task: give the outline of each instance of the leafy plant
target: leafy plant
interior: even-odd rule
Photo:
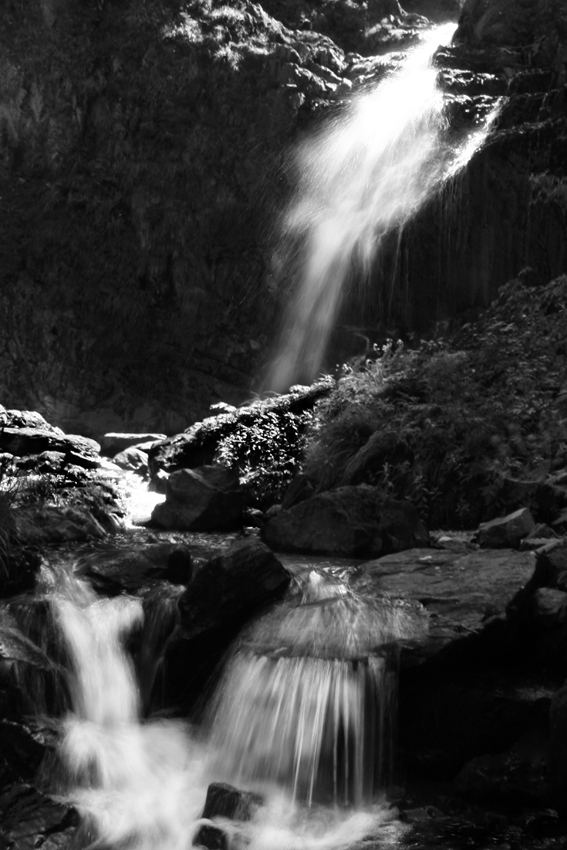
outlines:
[[[247,488],[251,503],[262,506],[280,500],[297,470],[304,446],[306,425],[313,419],[313,412],[308,410],[300,413],[269,410],[255,414],[251,422],[240,421],[229,434],[219,441],[215,457],[215,461],[229,468],[238,470],[242,484]]]

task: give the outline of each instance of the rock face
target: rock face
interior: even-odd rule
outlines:
[[[291,190],[281,151],[294,136],[329,112],[340,113],[345,94],[379,80],[391,66],[372,54],[413,43],[426,24],[403,12],[455,18],[460,0],[372,0],[289,4],[268,0],[262,6],[243,0],[230,13],[195,4],[190,24],[163,0],[115,5],[47,2],[9,3],[4,21],[0,75],[4,100],[0,154],[0,179],[6,211],[0,241],[5,281],[0,306],[7,343],[2,359],[3,390],[20,404],[37,406],[66,427],[97,422],[99,432],[118,420],[125,427],[158,427],[169,434],[204,415],[218,397],[240,404],[268,350],[281,307],[269,222]],[[549,9],[546,43],[535,33],[515,33],[536,6],[524,1],[513,21],[509,1],[469,2],[462,19],[461,35],[476,46],[506,42],[500,65],[472,69],[464,47],[448,52],[445,70],[461,66],[456,105],[469,130],[477,113],[497,94],[507,95],[509,72],[526,71],[534,97],[515,99],[516,125],[531,125],[513,137],[507,132],[471,171],[400,238],[410,298],[391,298],[389,272],[375,271],[373,283],[379,295],[375,321],[426,324],[492,299],[498,287],[528,264],[556,274],[565,269],[559,250],[552,249],[565,222],[553,181],[563,154],[545,125],[551,109],[560,121],[561,83],[545,77],[548,69],[561,69],[562,3],[542,0],[536,8]],[[518,45],[525,55],[510,54],[509,46]],[[24,373],[22,364],[32,362],[39,367]],[[205,103],[197,93],[206,89],[211,95]],[[542,103],[551,86],[557,94]]]
[[[425,547],[429,545],[428,534],[416,511],[410,503],[381,499],[378,489],[365,485],[340,488],[314,496],[286,510],[282,510],[266,524],[262,531],[262,537],[269,546],[277,551],[298,552],[360,557],[399,551],[421,545]]]
[[[567,15],[564,4],[559,0],[465,0],[459,21],[459,26],[455,36],[455,41],[463,41],[485,47],[519,47],[537,44],[537,50],[548,61],[552,58],[560,58],[558,48],[567,35]],[[551,47],[552,53],[547,52]]]
[[[162,527],[184,530],[209,531],[232,527],[241,522],[245,505],[245,498],[240,486],[237,472],[219,466],[211,465],[192,470],[184,469],[171,474],[168,479],[165,487],[166,501],[157,505],[152,512],[152,522]]]

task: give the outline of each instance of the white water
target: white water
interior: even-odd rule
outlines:
[[[293,607],[282,606],[259,620],[244,634],[219,688],[211,741],[220,753],[224,772],[233,783],[276,784],[287,789],[294,800],[360,806],[369,805],[374,795],[390,779],[397,690],[397,654],[395,642],[422,634],[427,625],[417,613],[391,601],[356,597],[341,581],[314,570],[306,579],[301,604]]]
[[[143,610],[140,600],[124,596],[100,600],[83,580],[61,574],[51,602],[73,660],[68,678],[72,709],[64,721],[59,755],[61,764],[60,788],[82,813],[84,846],[112,849],[126,846],[131,850],[188,850],[199,827],[208,783],[213,780],[230,780],[228,760],[230,743],[200,738],[180,721],[151,719],[143,724],[140,719],[140,691],[131,658],[124,644],[130,630],[142,626]],[[347,798],[366,802],[366,809],[354,811],[327,807],[304,809],[287,790],[289,775],[284,771],[270,777],[274,782],[255,785],[252,776],[246,788],[261,791],[266,801],[250,823],[237,827],[226,823],[233,847],[244,843],[252,850],[328,850],[350,846],[368,834],[380,835],[386,842],[402,829],[386,806],[364,797],[362,788]],[[313,691],[323,713],[326,699],[342,701],[341,712],[348,711],[356,718],[361,714],[360,701],[364,702],[364,675],[351,668],[351,673],[344,674],[344,696],[335,683],[335,697],[311,669],[306,670],[303,687]],[[312,727],[315,738],[320,733],[321,721],[306,715],[303,728]],[[255,722],[261,725],[262,706],[257,704]],[[229,738],[241,734],[237,728],[225,728]],[[244,760],[247,756],[247,741],[240,739]],[[359,750],[354,758],[361,762],[365,755]],[[267,746],[267,740],[257,740],[254,745]],[[245,710],[250,711],[250,691]],[[370,662],[383,666],[383,659]]]
[[[354,98],[347,112],[297,152],[297,191],[284,222],[283,242],[295,244],[300,257],[296,292],[290,303],[281,336],[280,350],[275,359],[268,382],[270,388],[281,391],[297,380],[311,380],[318,375],[345,287],[351,277],[364,282],[386,238],[403,227],[444,182],[464,166],[487,135],[480,129],[455,150],[445,139],[444,100],[431,59],[438,46],[449,42],[456,26],[451,24],[431,29],[424,42],[410,52],[402,68],[369,91]]]

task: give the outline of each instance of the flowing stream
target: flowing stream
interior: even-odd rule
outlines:
[[[82,819],[79,846],[115,850],[187,850],[203,824],[201,816],[208,782],[225,781],[260,794],[264,803],[248,824],[223,823],[231,847],[247,846],[259,850],[347,847],[369,834],[388,844],[402,828],[380,797],[390,772],[395,721],[397,640],[417,634],[424,625],[398,603],[358,597],[337,570],[293,568],[297,574],[291,594],[275,610],[250,625],[234,648],[210,706],[208,727],[197,732],[182,721],[153,717],[141,721],[140,693],[144,690],[127,644],[133,631],[143,633],[137,649],[150,652],[144,633],[154,631],[140,599],[124,595],[102,599],[67,564],[54,568],[49,597],[54,619],[67,650],[68,709],[63,718],[56,776],[59,792],[79,809]]]
[[[487,117],[482,126],[458,143],[448,139],[443,93],[431,58],[439,46],[449,43],[456,27],[454,23],[432,28],[418,46],[409,51],[402,66],[371,90],[354,96],[347,110],[296,152],[296,191],[283,222],[282,242],[292,246],[283,264],[287,275],[295,279],[295,291],[285,317],[278,350],[267,383],[271,389],[282,391],[298,380],[309,382],[318,375],[346,286],[367,282],[372,264],[394,234],[401,236],[404,226],[435,193],[465,166],[485,139],[498,108]]]

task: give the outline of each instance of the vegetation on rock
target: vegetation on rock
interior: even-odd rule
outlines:
[[[521,506],[530,506],[539,519],[567,522],[567,420],[566,397],[567,359],[565,315],[567,300],[567,275],[539,288],[529,287],[515,279],[502,288],[498,300],[473,324],[468,324],[445,338],[423,341],[414,349],[392,343],[382,349],[380,358],[341,378],[331,396],[318,404],[316,421],[307,448],[304,469],[320,490],[362,482],[379,486],[386,495],[411,500],[429,527],[474,527],[480,522]]]

